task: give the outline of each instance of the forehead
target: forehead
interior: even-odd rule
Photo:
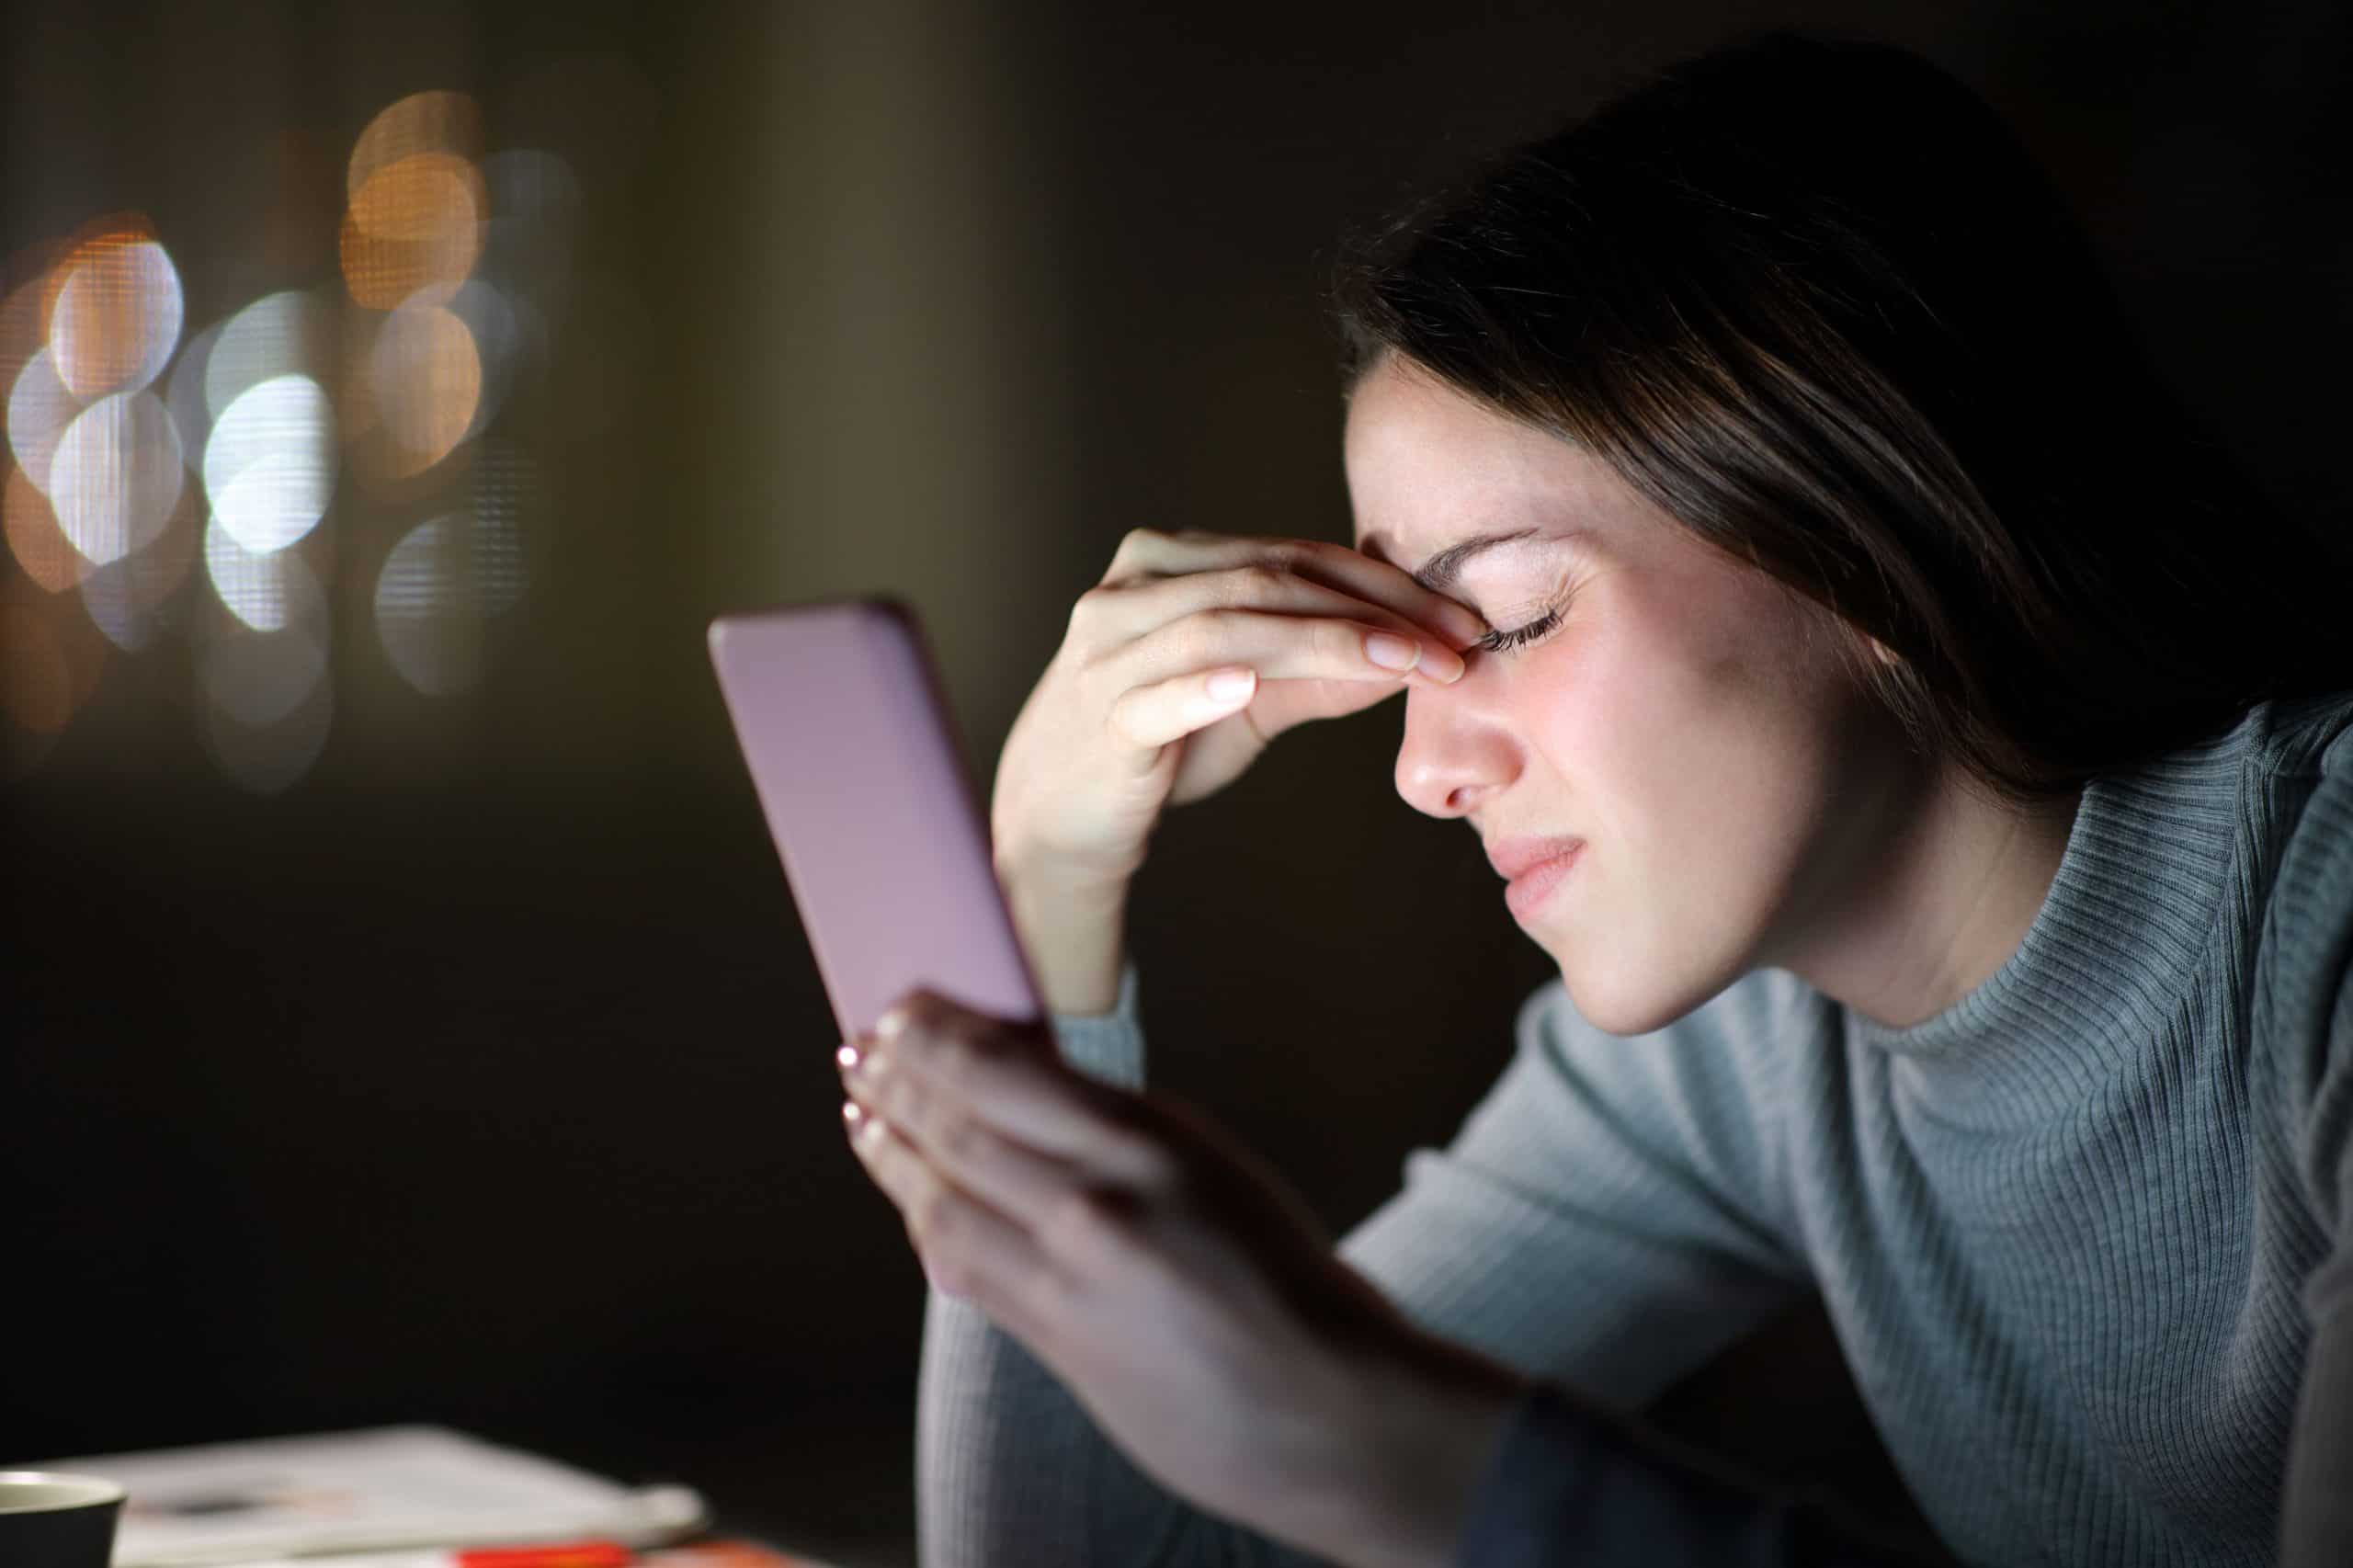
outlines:
[[[1353,511],[1357,548],[1408,567],[1470,535],[1533,529],[1541,534],[1606,530],[1639,501],[1602,462],[1567,439],[1490,409],[1417,368],[1391,357],[1362,377],[1350,397],[1344,432],[1344,462]]]

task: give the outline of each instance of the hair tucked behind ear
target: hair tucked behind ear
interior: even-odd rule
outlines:
[[[2344,544],[2278,514],[2162,389],[2095,260],[2050,185],[1990,109],[1949,75],[1899,49],[1774,33],[1674,68],[1558,134],[1515,150],[1345,252],[1334,288],[1350,381],[1393,351],[1493,407],[1586,446],[1686,528],[1786,584],[1897,656],[1857,663],[1925,757],[1951,761],[2016,802],[2052,797],[2222,732],[2257,701],[2353,687],[2353,623]]]

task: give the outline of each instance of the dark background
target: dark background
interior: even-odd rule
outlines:
[[[186,630],[108,659],[95,692],[57,735],[16,734],[0,820],[0,1461],[411,1419],[447,1422],[632,1476],[699,1483],[732,1521],[850,1562],[912,1562],[913,1379],[924,1282],[897,1221],[842,1142],[831,1018],[705,662],[700,631],[716,611],[846,592],[893,592],[926,616],[984,791],[1011,718],[1126,529],[1141,525],[1347,540],[1333,349],[1319,295],[1337,234],[1471,158],[1588,107],[1640,73],[1757,25],[1795,24],[1908,43],[1983,91],[2019,131],[2081,214],[2164,374],[2284,505],[2342,517],[2342,371],[2353,333],[2353,214],[2342,176],[2353,40],[2341,5],[1250,5],[911,0],[733,6],[12,6],[0,15],[0,254],[19,254],[104,210],[145,211],[182,268],[190,331],[271,289],[334,283],[334,266],[255,239],[290,188],[256,148],[320,149],[331,187],[359,128],[404,93],[449,87],[476,96],[500,144],[554,146],[583,179],[573,289],[548,365],[506,418],[539,458],[536,577],[466,692],[428,698],[401,685],[357,618],[335,627],[332,728],[314,765],[274,794],[226,778],[203,742]],[[1408,1148],[1443,1141],[1506,1059],[1512,1011],[1552,968],[1511,922],[1469,837],[1406,809],[1390,785],[1401,710],[1387,705],[1281,744],[1235,788],[1165,823],[1132,908],[1154,1082],[1206,1107],[1287,1173],[1336,1233],[1392,1191]],[[1823,1328],[1802,1315],[1677,1392],[1667,1414],[1683,1430],[1901,1517]],[[352,561],[392,522],[337,499]],[[610,111],[540,114],[551,72]],[[40,593],[1,557],[7,595]]]

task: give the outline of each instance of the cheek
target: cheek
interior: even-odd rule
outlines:
[[[1777,594],[1749,592],[1737,583],[1663,579],[1654,594],[1613,601],[1609,614],[1568,626],[1546,647],[1545,744],[1566,790],[1563,819],[1603,848],[1593,864],[1615,928],[1608,941],[1625,964],[1656,973],[1664,964],[1731,962],[1773,917],[1802,862],[1832,786],[1833,748],[1825,743],[1835,704],[1823,659],[1805,650],[1799,626]]]
[[[1725,593],[1719,583],[1677,576],[1622,581],[1608,604],[1571,621],[1532,654],[1525,672],[1538,699],[1538,721],[1562,778],[1586,808],[1627,819],[1618,825],[1631,829],[1646,819],[1674,818],[1678,836],[1739,817],[1736,805],[1752,776],[1790,748],[1792,723],[1803,708],[1808,674],[1792,667],[1789,653],[1749,596]]]

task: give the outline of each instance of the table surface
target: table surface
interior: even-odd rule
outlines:
[[[914,1495],[915,1409],[912,1387],[868,1393],[801,1395],[770,1424],[709,1431],[627,1433],[537,1430],[527,1426],[473,1427],[480,1435],[631,1483],[675,1483],[692,1487],[707,1501],[715,1535],[745,1538],[840,1568],[916,1568]]]

